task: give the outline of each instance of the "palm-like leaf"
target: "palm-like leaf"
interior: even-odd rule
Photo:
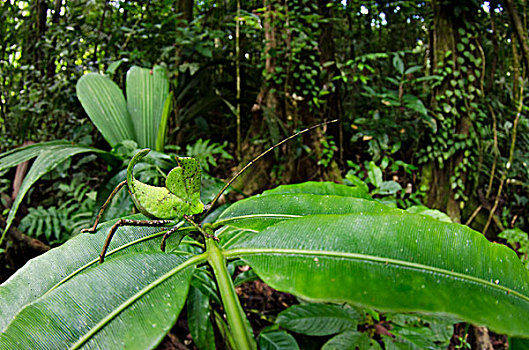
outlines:
[[[158,136],[158,132],[164,111],[164,106],[169,95],[169,83],[164,68],[160,66],[156,66],[151,70],[135,66],[128,70],[126,81],[127,99],[127,106],[135,132],[136,140],[141,147],[156,149],[156,141]],[[164,133],[161,137],[165,137]]]
[[[90,73],[81,77],[76,85],[77,95],[83,107],[94,124],[101,133],[105,139],[112,147],[125,140],[136,140],[133,124],[129,113],[127,107],[124,96],[119,87],[109,78],[96,73]]]
[[[158,137],[165,138],[165,133],[161,132],[159,137],[159,129],[164,130],[170,105],[169,82],[164,68],[159,66],[149,69],[133,66],[128,70],[126,82],[127,102],[120,89],[110,78],[94,73],[85,74],[77,83],[77,95],[88,115],[106,140],[112,147],[125,140],[135,140],[141,148],[161,149],[157,142]],[[163,140],[160,140],[159,144],[163,144]]]

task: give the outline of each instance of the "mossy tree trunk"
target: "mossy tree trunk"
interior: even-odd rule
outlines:
[[[320,23],[320,15],[326,18],[333,15],[326,5],[329,1],[321,1],[316,4],[308,0],[263,0],[264,11],[262,15],[263,31],[263,47],[261,51],[263,66],[263,82],[252,109],[252,120],[246,134],[242,149],[243,158],[241,166],[262,152],[270,145],[278,142],[298,130],[332,118],[332,114],[336,114],[335,103],[331,106],[326,102],[333,102],[330,97],[317,102],[319,90],[323,88],[325,82],[320,79],[320,68],[323,62],[331,61],[335,55],[332,39],[332,25]],[[296,182],[313,179],[327,178],[326,173],[338,174],[336,163],[333,163],[324,170],[317,162],[323,151],[322,145],[326,135],[322,128],[318,128],[283,146],[275,152],[276,160],[271,156],[250,168],[236,183],[235,187],[241,188],[247,193],[252,193],[259,189],[274,184]],[[267,144],[250,142],[255,139],[270,140]],[[306,147],[300,152],[300,138]],[[336,72],[328,68],[330,76]],[[325,81],[332,81],[331,76]],[[281,159],[278,165],[277,156]]]
[[[426,135],[424,152],[428,161],[422,172],[422,184],[428,187],[426,203],[429,207],[445,210],[455,222],[461,222],[461,209],[468,193],[467,172],[473,156],[472,149],[473,122],[476,118],[476,109],[472,101],[481,94],[479,72],[483,63],[479,53],[479,43],[475,34],[472,19],[477,14],[477,7],[468,2],[432,0],[431,4],[433,9],[433,29],[431,34],[430,55],[431,73],[442,77],[440,83],[433,88],[430,106],[436,120],[436,128]]]

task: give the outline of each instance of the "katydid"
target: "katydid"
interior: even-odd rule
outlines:
[[[127,170],[127,178],[116,187],[102,206],[92,227],[88,229],[84,229],[80,232],[95,232],[101,216],[113,197],[123,186],[127,185],[134,204],[139,211],[152,219],[148,220],[140,220],[120,219],[111,227],[98,260],[103,263],[107,249],[115,233],[120,226],[173,226],[164,234],[161,245],[161,251],[165,250],[165,243],[168,237],[180,228],[180,222],[182,218],[194,226],[199,226],[192,220],[192,216],[203,213],[207,214],[222,194],[241,174],[262,157],[282,144],[296,137],[317,127],[336,122],[336,119],[312,126],[296,133],[283,140],[269,148],[251,161],[245,166],[230,180],[224,186],[211,203],[206,206],[200,201],[201,170],[197,160],[189,157],[180,157],[176,158],[178,166],[172,169],[167,176],[165,187],[147,185],[134,177],[134,166],[149,153],[151,149],[144,149],[137,152],[130,161]],[[199,231],[210,238],[217,239],[201,230]]]

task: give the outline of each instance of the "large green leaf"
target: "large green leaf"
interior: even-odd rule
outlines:
[[[156,66],[152,69],[141,68],[134,65],[127,73],[126,83],[127,103],[127,107],[130,114],[138,144],[141,149],[145,147],[155,149],[158,132],[161,122],[165,104],[169,95],[169,82],[164,68],[160,66]]]
[[[90,73],[81,77],[76,85],[77,95],[83,107],[92,121],[108,143],[112,146],[125,140],[136,140],[133,124],[131,120],[123,94],[118,86],[110,78],[94,73]]]
[[[0,154],[0,171],[4,170],[17,165],[21,163],[32,159],[38,156],[40,152],[46,149],[52,149],[59,145],[72,146],[71,142],[64,140],[59,140],[55,141],[52,141],[34,144],[18,148],[13,149],[4,153]]]
[[[200,291],[198,288],[190,287],[187,303],[187,318],[189,330],[195,345],[198,349],[205,350],[216,349],[215,344],[214,331],[210,315],[210,300],[208,296]]]
[[[6,222],[6,226],[0,239],[0,245],[3,240],[14,219],[18,209],[24,197],[31,187],[37,180],[67,159],[77,154],[89,152],[107,153],[96,148],[74,145],[70,143],[55,142],[28,146],[9,153],[0,159],[0,166],[8,167],[16,165],[16,160],[18,154],[23,161],[28,160],[36,156],[37,157],[24,179],[17,195],[13,203]]]
[[[327,304],[309,303],[311,304],[294,305],[281,312],[276,319],[276,323],[288,330],[307,335],[320,336],[330,335],[344,331],[348,329],[356,329],[358,322],[362,316],[354,309],[350,307]]]
[[[326,195],[332,195],[370,199],[371,199],[370,195],[363,188],[355,186],[347,186],[330,182],[318,182],[311,181],[302,183],[290,185],[282,185],[270,190],[263,192],[263,196],[274,194],[299,193]]]
[[[189,258],[189,253],[177,251],[172,238],[168,243],[169,254],[159,251],[161,236],[160,229],[120,227],[111,245],[105,264],[97,265],[97,258],[106,235],[113,222],[101,225],[97,235],[81,234],[61,246],[29,262],[0,287],[0,348],[69,348],[78,346],[89,348],[154,348],[172,326],[184,304],[191,276],[194,270],[194,264],[204,261],[205,257]]]
[[[483,324],[500,333],[529,337],[529,273],[509,248],[488,242],[481,234],[461,225],[446,223],[422,216],[409,214],[399,210],[389,210],[378,213],[369,213],[314,215],[282,221],[259,232],[252,232],[233,244],[223,253],[230,258],[239,257],[253,267],[258,275],[271,287],[316,301],[345,302],[386,310],[447,314],[477,324]],[[277,206],[288,206],[290,201],[286,198]]]
[[[285,194],[268,194],[264,196],[258,196],[252,197],[239,201],[228,208],[219,216],[218,223],[246,229],[261,230],[270,225],[288,219],[309,215],[330,213],[341,214],[361,212],[382,212],[390,209],[386,206],[374,201],[359,198],[336,195],[321,195],[305,193],[287,193]]]
[[[295,192],[301,186],[295,185],[294,191],[290,193],[288,186],[280,186],[281,191],[288,191],[282,194],[279,190],[265,195],[251,197],[240,201],[227,208],[219,217],[215,226],[226,225],[218,234],[225,249],[242,237],[252,232],[262,231],[267,227],[281,221],[309,215],[331,213],[345,214],[350,213],[381,212],[391,209],[386,206],[375,201],[341,195],[347,192],[350,187],[343,185],[332,186],[332,195],[321,195],[309,193],[325,193],[324,188],[330,188],[327,182],[314,182],[304,188],[303,192]],[[355,196],[357,192],[349,192]]]

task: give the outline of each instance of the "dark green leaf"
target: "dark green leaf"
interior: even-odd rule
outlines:
[[[90,73],[81,77],[77,84],[77,95],[83,107],[94,124],[101,133],[107,142],[112,146],[125,140],[136,140],[133,126],[123,94],[118,86],[111,80],[107,77],[94,73]]]
[[[204,294],[197,288],[191,287],[189,291],[187,302],[187,317],[189,329],[190,332],[195,345],[200,349],[215,349],[215,342],[213,328],[210,317],[210,311],[209,307],[210,300],[208,296]]]
[[[324,304],[312,303],[292,306],[280,313],[275,322],[284,328],[297,333],[315,336],[323,336],[338,333],[348,329],[356,329],[358,322],[362,316],[353,308],[346,306],[341,306],[329,304]]]
[[[314,300],[332,302],[347,302],[385,310],[411,311],[449,314],[475,324],[483,324],[498,332],[529,337],[529,273],[509,248],[488,242],[481,234],[463,226],[441,222],[427,217],[410,214],[397,210],[378,213],[362,213],[346,215],[316,215],[284,221],[239,240],[225,254],[230,257],[240,257],[247,262],[266,283],[276,289]],[[289,205],[286,199],[278,204]]]
[[[34,183],[44,175],[66,160],[77,154],[89,152],[106,153],[106,152],[93,148],[61,143],[53,144],[48,143],[40,145],[41,147],[34,146],[30,148],[26,148],[20,149],[21,158],[26,160],[30,157],[38,156],[26,175],[21,185],[18,193],[11,207],[0,242],[1,243],[6,233],[10,227],[14,219],[18,209],[24,197]],[[15,151],[0,159],[0,162],[5,161],[4,165],[10,166],[14,163],[13,158],[16,158],[18,152]]]
[[[366,333],[362,333],[355,331],[346,331],[330,339],[322,348],[322,350],[350,350],[363,349],[361,350],[381,349],[377,342],[370,338]]]
[[[299,347],[295,339],[291,335],[284,331],[274,331],[270,332],[264,332],[259,335],[259,348],[262,350],[298,350]]]

